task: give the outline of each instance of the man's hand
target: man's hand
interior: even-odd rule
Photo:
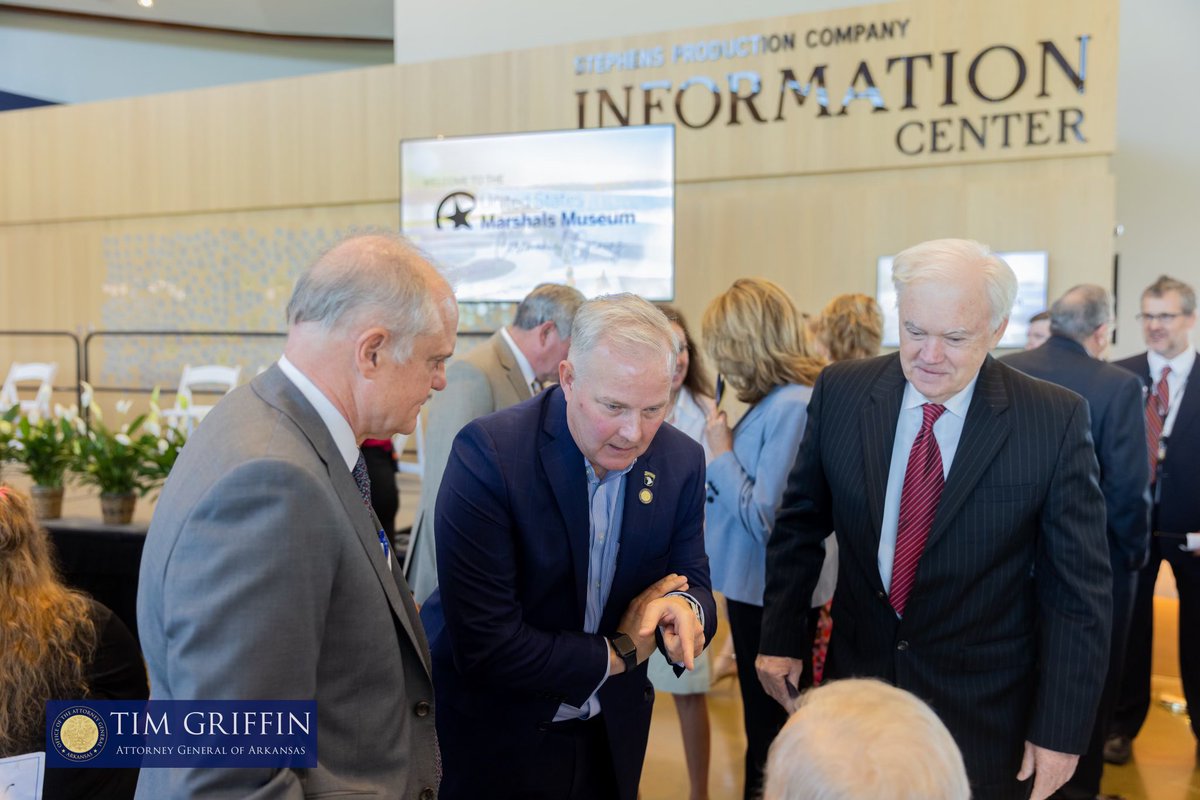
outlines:
[[[765,691],[778,702],[790,715],[795,709],[799,693],[797,689],[805,662],[800,659],[783,656],[775,656],[759,654],[756,658],[755,665],[759,680]]]
[[[654,600],[647,605],[638,630],[638,638],[647,637],[653,645],[655,628],[661,629],[665,648],[672,663],[682,663],[687,670],[694,669],[694,657],[702,651],[705,639],[703,629],[692,606],[684,597],[675,595]]]
[[[672,573],[651,585],[632,600],[619,621],[618,630],[630,636],[636,644],[639,664],[649,658],[657,646],[653,633],[657,623],[651,627],[648,636],[642,633],[643,621],[651,611],[651,604],[664,599],[664,595],[672,592],[687,591],[688,585],[686,577]],[[686,605],[686,601],[675,597]],[[654,613],[662,613],[660,608]],[[623,667],[613,673],[623,671]]]
[[[1016,779],[1023,781],[1034,775],[1034,784],[1030,800],[1045,800],[1070,779],[1074,773],[1079,759],[1078,755],[1063,753],[1043,748],[1026,741],[1024,747],[1024,754],[1021,767]]]

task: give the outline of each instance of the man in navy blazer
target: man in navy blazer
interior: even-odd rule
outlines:
[[[1196,367],[1197,353],[1189,338],[1197,320],[1195,290],[1192,286],[1164,275],[1143,292],[1139,317],[1148,351],[1115,363],[1136,375],[1147,389],[1147,404],[1158,403],[1165,387],[1165,414],[1161,419],[1161,436],[1150,453],[1156,465],[1153,484],[1152,541],[1149,561],[1139,574],[1130,639],[1121,691],[1105,750],[1105,759],[1122,764],[1131,758],[1131,742],[1139,732],[1149,708],[1154,586],[1163,560],[1170,564],[1179,590],[1180,670],[1194,735],[1200,738],[1200,638],[1193,633],[1200,629],[1200,557],[1181,548],[1187,544],[1185,534],[1200,532],[1200,372]]]
[[[669,426],[663,426],[678,345],[663,314],[633,295],[617,295],[584,303],[577,314],[569,356],[560,366],[560,386],[467,425],[455,439],[436,505],[438,588],[421,613],[431,638],[439,736],[444,764],[441,798],[635,799],[647,742],[654,692],[646,676],[646,659],[664,657],[686,669],[714,633],[716,617],[703,541],[704,459],[701,446]]]
[[[1138,571],[1146,562],[1149,545],[1149,472],[1145,456],[1146,430],[1142,412],[1142,383],[1126,370],[1101,360],[1109,344],[1113,317],[1109,295],[1103,287],[1087,284],[1073,287],[1053,304],[1049,317],[1051,337],[1038,348],[1006,356],[1000,360],[1032,376],[1055,383],[1079,394],[1088,402],[1092,437],[1099,463],[1101,485],[1105,501],[1109,557],[1113,575],[1113,631],[1104,690],[1090,742],[1073,776],[1055,795],[1062,800],[1092,800],[1099,795],[1103,766],[1102,753],[1123,667]]]
[[[1109,650],[1112,580],[1105,534],[1104,505],[1085,403],[1078,395],[1000,364],[987,354],[1002,337],[1017,289],[1016,277],[1005,263],[977,242],[938,239],[897,254],[893,270],[900,320],[900,353],[828,366],[815,383],[806,428],[768,547],[762,641],[756,667],[766,690],[788,707],[803,665],[796,656],[807,646],[798,621],[822,569],[824,537],[838,531],[839,565],[826,676],[878,676],[926,700],[950,730],[962,752],[975,800],[1044,800],[1068,780],[1089,740]]]

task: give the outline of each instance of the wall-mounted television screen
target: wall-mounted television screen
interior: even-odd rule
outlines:
[[[645,126],[411,140],[401,142],[401,230],[432,257],[454,286],[459,302],[519,301],[541,281],[573,285],[589,297],[628,290],[651,300],[673,300],[674,194],[674,127],[669,125]]]
[[[1018,280],[1018,293],[1008,326],[999,344],[999,348],[1022,348],[1026,339],[1029,318],[1047,308],[1048,254],[1044,251],[1017,251],[997,253],[1014,271]],[[899,347],[899,319],[896,300],[896,292],[891,279],[893,256],[883,256],[878,259],[877,270],[877,299],[884,316],[884,331],[883,346],[890,347]]]

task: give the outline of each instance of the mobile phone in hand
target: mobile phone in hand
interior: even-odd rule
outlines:
[[[716,377],[715,394],[715,406],[719,408],[722,401],[725,390],[726,383],[724,377],[718,373]]]

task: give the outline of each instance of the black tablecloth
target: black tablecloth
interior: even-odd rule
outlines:
[[[56,550],[65,581],[70,585],[85,591],[110,608],[127,626],[136,639],[138,635],[136,603],[139,570],[147,529],[145,524],[106,525],[97,520],[76,518],[42,521]]]

